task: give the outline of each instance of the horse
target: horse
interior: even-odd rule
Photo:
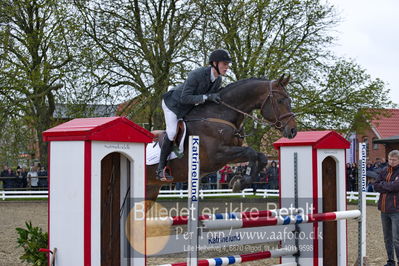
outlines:
[[[241,80],[228,85],[220,90],[221,104],[211,103],[211,102],[195,106],[184,118],[187,128],[186,136],[193,135],[200,136],[200,173],[201,177],[218,170],[228,163],[248,162],[247,173],[242,180],[237,180],[235,187],[242,189],[249,186],[255,179],[258,174],[267,164],[267,156],[251,148],[242,146],[241,128],[245,115],[263,123],[267,123],[280,131],[286,138],[294,138],[297,132],[297,125],[294,114],[291,109],[291,100],[286,88],[291,78],[282,76],[277,80],[268,80],[261,78],[253,78]],[[170,160],[167,165],[173,170],[174,182],[186,182],[188,173],[188,137],[184,144],[184,157]],[[165,183],[156,179],[156,171],[157,165],[147,165],[146,170],[147,179],[146,188],[146,200],[152,202],[156,200],[160,189]],[[263,119],[259,119],[250,114],[254,109],[259,109]]]

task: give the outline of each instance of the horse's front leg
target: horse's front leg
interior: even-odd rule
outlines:
[[[248,162],[248,165],[242,179],[237,182],[233,182],[232,186],[235,191],[244,189],[250,186],[255,180],[261,170],[266,166],[267,162],[267,158],[265,154],[255,151],[252,147],[230,146],[223,146],[217,153],[218,159],[224,159],[228,163]]]

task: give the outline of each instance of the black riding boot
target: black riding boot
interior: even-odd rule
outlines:
[[[169,139],[166,134],[161,148],[160,159],[156,173],[156,177],[158,180],[165,181],[172,181],[173,179],[169,172],[165,170],[165,167],[167,163],[167,158],[171,152],[173,146],[173,142],[169,140]]]

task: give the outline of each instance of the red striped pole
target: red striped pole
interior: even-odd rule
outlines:
[[[198,266],[226,265],[235,264],[246,262],[259,260],[284,256],[291,255],[295,254],[298,250],[294,247],[290,248],[285,248],[268,251],[259,252],[232,256],[223,257],[201,260],[198,261]],[[176,263],[160,265],[161,266],[186,266],[188,263],[183,262],[179,263]]]
[[[284,225],[291,224],[310,223],[322,221],[334,221],[338,220],[356,218],[360,217],[361,213],[359,210],[351,210],[347,211],[342,211],[314,214],[290,216],[267,217],[249,218],[238,219],[222,220],[206,220],[202,221],[205,228],[210,229],[217,229],[240,228],[259,227],[263,226]]]
[[[265,210],[266,211],[250,212],[226,213],[222,213],[210,215],[200,215],[199,220],[220,220],[237,219],[247,218],[268,217],[272,217],[276,216],[276,212],[275,211],[271,211]],[[188,218],[188,216],[175,216],[173,217],[172,218],[172,225],[182,225],[187,224]]]
[[[260,217],[275,217],[279,215],[281,211],[279,210],[275,210],[271,211],[267,210],[251,212],[241,212],[223,213],[219,213],[211,215],[201,215],[199,218],[200,221],[209,220],[222,220],[239,219],[248,218],[248,219],[252,218],[254,219]],[[188,221],[188,216],[176,216],[172,217],[165,217],[147,218],[147,225],[151,226],[160,225],[164,224],[172,226],[179,225],[186,225]]]

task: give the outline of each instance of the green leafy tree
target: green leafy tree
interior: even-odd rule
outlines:
[[[333,34],[333,29],[340,20],[333,6],[327,2],[316,0],[299,1],[295,0],[271,0],[267,1],[251,0],[209,0],[207,7],[208,23],[206,29],[205,43],[209,47],[216,45],[228,49],[232,54],[234,61],[232,65],[232,80],[254,77],[266,77],[270,79],[276,79],[283,74],[289,74],[293,77],[288,89],[293,102],[293,110],[296,114],[300,129],[335,129],[345,132],[351,130],[355,115],[360,110],[367,108],[383,108],[393,104],[387,99],[388,90],[384,88],[384,84],[380,79],[373,80],[359,65],[347,59],[337,58],[329,48],[334,45],[335,38]],[[247,138],[248,144],[254,147],[260,148],[264,142],[264,135],[270,129],[266,126],[257,124],[252,121],[246,120],[245,129],[253,134]],[[266,137],[272,141],[278,138],[279,134],[270,134]],[[368,118],[377,114],[374,112],[367,112]]]
[[[34,141],[31,141],[36,137],[32,134],[32,130],[28,127],[26,122],[23,118],[17,117],[10,115],[6,117],[8,118],[2,120],[0,126],[0,161],[9,166],[14,167],[18,165],[29,165],[30,156],[35,153],[34,150]],[[29,157],[21,157],[27,155]]]
[[[100,86],[94,84],[95,80],[90,74],[97,64],[96,51],[90,49],[90,45],[81,33],[82,27],[78,18],[74,16],[70,1],[58,0],[5,0],[0,3],[0,98],[2,102],[0,109],[0,123],[9,123],[11,117],[24,120],[24,127],[32,131],[34,136],[31,140],[31,147],[38,143],[41,164],[47,164],[47,143],[43,143],[41,133],[59,122],[52,118],[58,103],[80,104],[81,109],[89,103],[98,102],[110,99],[110,92]],[[76,113],[85,113],[79,109]]]
[[[98,0],[89,2],[81,1],[74,1],[85,24],[85,33],[102,53],[101,72],[96,73],[98,84],[114,88],[128,88],[129,92],[128,99],[141,95],[141,101],[127,101],[123,107],[122,113],[127,114],[136,121],[138,116],[143,117],[149,128],[160,125],[162,120],[152,121],[157,117],[161,118],[160,113],[160,96],[166,91],[169,86],[178,80],[177,76],[186,69],[185,63],[190,60],[191,55],[186,48],[187,41],[201,19],[201,1],[191,0],[178,1],[174,0],[161,0],[157,1],[151,0],[140,1],[136,0]]]
[[[347,133],[362,126],[357,119],[360,115],[365,121],[369,121],[378,115],[384,115],[384,111],[380,108],[392,106],[392,102],[389,100],[388,95],[389,90],[384,88],[384,82],[379,79],[372,79],[362,67],[352,61],[344,60],[337,60],[333,65],[324,67],[326,76],[322,79],[306,80],[296,83],[297,89],[295,93],[297,116],[302,128],[322,128],[333,129]]]
[[[41,133],[50,127],[55,106],[55,93],[63,87],[62,80],[66,66],[71,62],[72,58],[68,45],[68,33],[64,25],[68,23],[65,13],[61,6],[59,1],[51,0],[39,0],[35,1],[21,0],[5,0],[0,3],[0,62],[2,62],[0,70],[1,84],[0,95],[3,105],[8,111],[0,113],[3,119],[11,113],[15,115],[22,116],[35,133],[39,146],[41,163],[47,163],[47,144],[42,141]]]

